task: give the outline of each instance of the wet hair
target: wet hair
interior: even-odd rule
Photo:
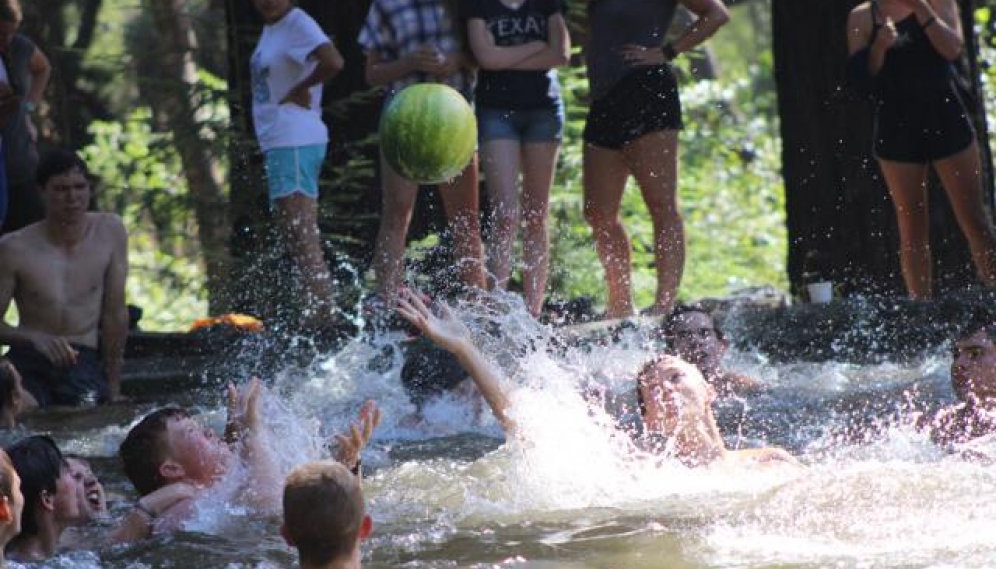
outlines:
[[[426,401],[449,392],[456,388],[468,377],[466,372],[454,355],[447,351],[434,346],[422,348],[416,344],[410,348],[406,354],[406,358],[400,374],[401,382],[411,401],[417,408],[421,409]]]
[[[637,405],[641,419],[642,420],[645,416],[647,411],[646,404],[641,387],[645,379],[652,371],[655,366],[660,362],[661,358],[659,357],[654,357],[643,365],[637,375],[636,384],[636,393]]]
[[[294,469],[287,477],[283,493],[284,526],[287,535],[299,552],[301,565],[324,566],[334,560],[348,557],[355,547],[365,514],[365,507],[359,479],[344,466],[334,461],[320,461],[305,464]]]
[[[5,450],[21,480],[21,490],[24,497],[24,506],[22,516],[22,528],[20,536],[33,536],[39,532],[38,521],[35,516],[35,511],[42,499],[43,492],[54,494],[57,490],[57,481],[68,465],[61,451],[50,437],[42,435],[36,435],[19,440]]]
[[[19,0],[0,0],[0,21],[18,24],[23,20],[23,13]]]
[[[982,330],[992,341],[996,342],[996,313],[989,309],[982,307],[972,311],[968,318],[956,331],[955,339],[960,340],[971,336]]]
[[[36,168],[36,182],[39,187],[44,187],[51,178],[71,172],[75,170],[81,172],[88,180],[90,177],[90,172],[85,162],[75,152],[65,149],[54,149],[42,155]]]
[[[680,303],[675,306],[672,312],[662,323],[659,330],[660,334],[665,338],[674,334],[679,318],[683,315],[693,313],[700,313],[708,316],[713,324],[713,329],[718,339],[724,342],[725,336],[721,329],[716,324],[715,319],[710,311],[705,308],[702,304],[697,303],[689,304]]]
[[[17,392],[18,386],[18,378],[16,369],[10,361],[5,358],[0,357],[0,412],[13,405],[13,401]]]
[[[165,407],[152,412],[130,429],[118,452],[124,472],[140,495],[144,496],[164,486],[167,482],[158,471],[167,456],[167,427],[171,420],[187,418],[191,415],[186,410],[176,407]]]

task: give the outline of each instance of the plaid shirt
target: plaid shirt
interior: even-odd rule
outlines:
[[[358,41],[365,51],[376,53],[384,61],[395,61],[414,51],[422,44],[431,43],[447,54],[461,50],[452,18],[439,0],[373,0],[367,18],[359,36]],[[463,67],[459,72],[442,81],[469,97],[473,90],[475,76],[472,70]],[[434,76],[417,71],[387,86],[392,93],[412,84],[438,81]]]

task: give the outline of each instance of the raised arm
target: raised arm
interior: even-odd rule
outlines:
[[[484,20],[479,18],[470,18],[468,22],[468,35],[470,46],[479,65],[485,70],[497,70],[511,68],[522,61],[543,51],[547,46],[546,42],[532,41],[521,45],[504,47],[496,45],[493,35],[488,29]]]
[[[348,432],[335,435],[336,444],[334,456],[335,460],[347,467],[357,476],[361,476],[361,454],[371,438],[374,430],[380,424],[381,413],[373,401],[368,401],[361,408],[357,423],[350,425]]]
[[[473,341],[469,330],[444,303],[438,303],[439,316],[435,315],[415,293],[408,289],[403,289],[398,298],[397,312],[414,325],[428,338],[444,349],[452,353],[471,377],[498,421],[507,432],[516,427],[506,413],[511,403],[501,388],[502,374],[480,351]]]
[[[258,378],[254,378],[240,390],[230,383],[228,390],[228,404],[229,418],[225,436],[233,434],[238,442],[234,445],[246,468],[246,486],[241,489],[241,498],[249,505],[262,513],[271,513],[279,511],[283,477],[271,446],[275,442],[268,439],[266,427],[260,417],[260,399],[263,388],[262,381]]]

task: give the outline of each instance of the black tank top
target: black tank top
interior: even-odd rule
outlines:
[[[887,51],[884,63],[875,80],[877,94],[883,100],[933,99],[936,95],[947,92],[951,87],[953,72],[952,64],[935,49],[913,13],[895,24],[898,37],[892,47]],[[883,26],[883,19],[877,0],[871,0],[872,27],[870,46]]]

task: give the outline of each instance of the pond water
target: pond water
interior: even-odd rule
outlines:
[[[720,402],[717,414],[730,447],[774,444],[792,450],[806,466],[802,469],[761,471],[685,468],[670,461],[634,454],[609,425],[609,415],[587,407],[578,392],[599,383],[609,394],[614,414],[626,416],[635,371],[655,349],[645,330],[631,329],[612,342],[565,347],[554,332],[524,317],[519,305],[464,310],[485,350],[509,373],[514,417],[529,437],[506,441],[487,411],[478,417],[472,404],[449,399],[430,405],[422,422],[411,420],[413,410],[399,382],[398,336],[356,341],[305,370],[288,370],[271,379],[264,405],[284,468],[321,454],[321,438],[345,426],[365,399],[377,399],[386,418],[364,458],[367,475],[364,485],[376,532],[365,548],[365,568],[520,567],[524,568],[879,567],[990,567],[996,565],[996,470],[940,451],[910,427],[913,406],[933,406],[950,400],[947,354],[940,350],[911,362],[857,366],[842,362],[771,364],[757,353],[730,353],[730,367],[760,378],[768,388],[758,396]],[[222,488],[205,500],[189,531],[129,546],[63,554],[43,566],[97,568],[241,568],[294,567],[295,557],[277,536],[277,522],[229,509]],[[165,396],[142,404],[36,417],[27,422],[30,430],[51,432],[65,450],[89,456],[116,503],[111,509],[121,512],[134,494],[116,466],[115,452],[131,421],[161,403],[192,405],[207,422],[221,428],[224,418],[217,388],[200,392]]]

